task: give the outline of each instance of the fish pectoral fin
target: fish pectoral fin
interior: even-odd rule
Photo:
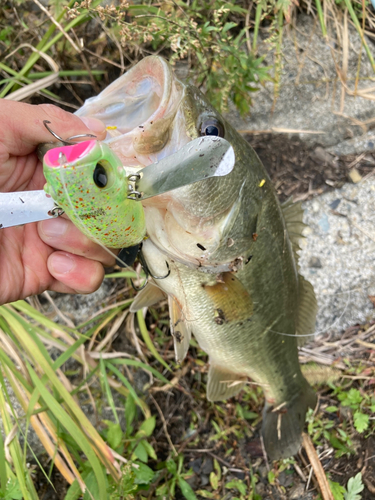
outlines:
[[[299,275],[299,305],[296,328],[296,332],[298,345],[302,345],[307,342],[313,339],[314,333],[315,332],[316,318],[318,308],[313,286],[301,275]]]
[[[306,225],[303,221],[303,212],[301,202],[294,203],[290,197],[288,200],[281,205],[282,210],[286,226],[288,233],[292,246],[294,252],[294,256],[297,263],[298,263],[299,257],[297,250],[300,250],[299,242],[301,238],[303,238],[302,232]]]
[[[207,399],[210,401],[216,401],[225,400],[236,395],[236,394],[240,392],[246,383],[245,378],[235,373],[227,371],[218,366],[211,364],[209,368],[207,386]]]
[[[166,294],[157,286],[150,281],[143,290],[139,291],[130,307],[130,312],[134,313],[144,307],[149,307],[157,303],[166,298]]]
[[[168,300],[170,317],[170,327],[174,342],[174,346],[176,362],[179,363],[183,361],[188,351],[191,337],[191,327],[183,316],[182,308],[175,298],[172,296],[168,296]]]

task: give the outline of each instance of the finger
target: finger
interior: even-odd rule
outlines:
[[[39,235],[43,242],[55,249],[57,249],[100,262],[106,266],[111,266],[115,265],[115,258],[110,250],[107,250],[92,241],[79,230],[69,219],[61,218],[46,220],[39,223],[38,228]]]
[[[49,126],[56,134],[64,139],[74,135],[89,133],[96,135],[98,140],[104,139],[106,134],[105,125],[98,120],[90,117],[80,118],[51,104],[33,105],[0,99],[0,114],[2,121],[0,125],[1,133],[1,141],[10,155],[21,156],[31,153],[39,143],[51,142],[56,140],[46,128],[43,123],[44,119],[50,122]]]
[[[91,293],[98,289],[102,282],[104,277],[104,268],[99,262],[65,252],[56,251],[51,254],[47,261],[47,266],[50,274],[54,277],[56,281],[50,288],[56,291],[67,293],[82,293],[84,294]]]

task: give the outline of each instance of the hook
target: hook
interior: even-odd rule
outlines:
[[[92,134],[81,134],[69,137],[69,138],[65,140],[63,139],[59,136],[47,125],[51,123],[51,122],[47,120],[44,120],[43,123],[47,130],[58,140],[66,145],[75,145],[76,143],[72,141],[74,139],[86,137],[93,138],[98,137]]]
[[[140,249],[139,256],[139,260],[146,273],[147,277],[150,276],[151,276],[153,279],[158,280],[166,279],[170,274],[171,273],[169,265],[167,261],[164,262],[166,262],[167,270],[167,274],[164,276],[154,276],[151,272],[144,258],[142,251]]]
[[[133,280],[131,280],[131,284],[134,290],[138,292],[142,290],[147,284],[149,276],[156,280],[166,279],[170,274],[171,272],[170,267],[167,261],[164,262],[166,262],[167,270],[167,274],[164,276],[154,276],[151,272],[144,258],[141,248],[140,249],[138,253],[138,258],[145,272],[146,276],[144,284],[140,287],[136,287],[133,282]]]

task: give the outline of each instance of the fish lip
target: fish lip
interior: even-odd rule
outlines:
[[[104,142],[111,145],[119,141],[123,141],[124,137],[133,135],[144,127],[149,126],[163,118],[168,110],[172,90],[173,74],[171,69],[167,62],[159,56],[148,56],[142,60],[117,80],[103,90],[98,96],[88,99],[86,102],[75,114],[80,117],[87,116],[94,116],[102,120],[108,127],[114,124],[105,123],[104,115],[104,109],[112,104],[116,104],[116,100],[113,96],[119,88],[125,88],[125,95],[132,95],[129,91],[140,79],[153,78],[157,82],[162,90],[157,108],[144,120],[136,126],[127,131],[123,132],[118,127],[121,137],[117,134],[113,136],[108,135]],[[113,99],[111,102],[111,94]]]

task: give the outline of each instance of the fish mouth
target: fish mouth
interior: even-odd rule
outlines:
[[[175,99],[176,95],[182,93],[181,85],[174,78],[171,69],[164,59],[157,56],[151,56],[145,58],[125,74],[110,85],[96,97],[88,99],[82,107],[75,113],[80,117],[90,116],[101,120],[107,126],[107,136],[105,140],[120,157],[125,165],[146,164],[150,163],[141,155],[149,155],[162,150],[169,138],[169,129],[177,109],[180,99]]]

